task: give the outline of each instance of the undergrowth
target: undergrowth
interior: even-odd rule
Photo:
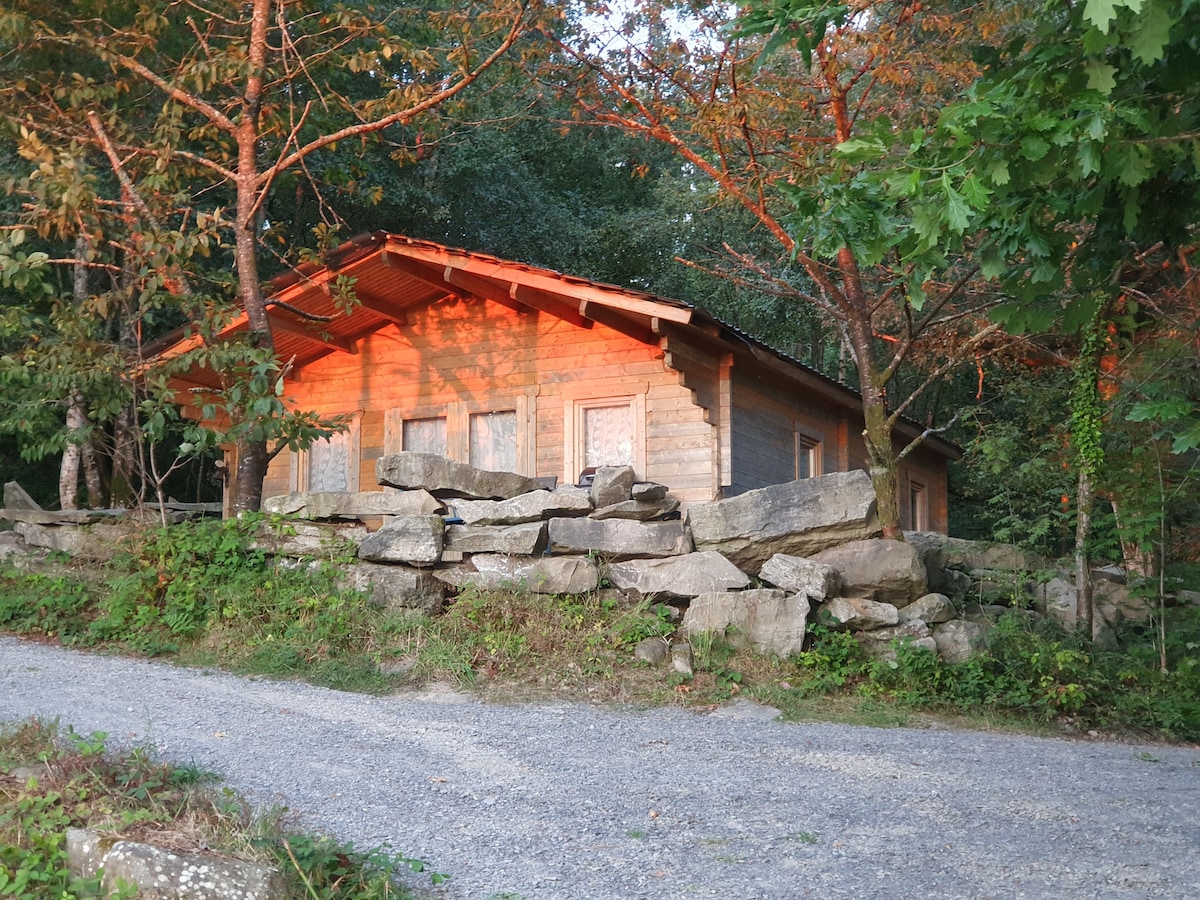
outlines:
[[[166,764],[145,747],[112,751],[101,733],[85,735],[36,719],[0,727],[0,896],[34,900],[52,898],[59,900],[105,896],[133,897],[133,889],[103,895],[98,878],[74,877],[67,868],[65,837],[67,827],[87,828],[112,838],[142,841],[174,852],[193,853],[202,849],[276,867],[287,881],[287,896],[322,900],[335,897],[356,900],[404,899],[415,896],[400,876],[425,870],[421,862],[380,849],[365,851],[329,838],[289,833],[276,814],[256,815],[239,796],[218,784],[214,776],[194,767]],[[434,884],[445,880],[445,876],[432,874]]]
[[[901,646],[892,662],[871,659],[851,635],[813,625],[804,651],[782,661],[745,650],[737,634],[693,638],[694,673],[675,673],[633,660],[635,645],[647,638],[669,637],[676,624],[673,608],[649,599],[634,603],[609,590],[571,597],[466,588],[437,616],[380,610],[341,582],[339,572],[350,557],[338,547],[322,548],[319,560],[275,566],[253,539],[266,519],[198,523],[146,532],[98,572],[54,566],[35,571],[0,566],[0,629],[62,641],[67,646],[101,646],[148,655],[167,655],[186,664],[220,666],[241,673],[298,678],[340,689],[379,693],[438,680],[482,691],[493,700],[551,696],[606,702],[712,705],[742,694],[770,703],[793,717],[831,717],[882,724],[907,721],[913,713],[981,717],[1022,727],[1064,726],[1078,730],[1112,730],[1177,739],[1200,739],[1200,608],[1166,609],[1168,671],[1162,674],[1151,626],[1126,626],[1116,650],[1099,649],[1045,621],[1021,615],[1001,616],[983,653],[953,666],[928,651]]]

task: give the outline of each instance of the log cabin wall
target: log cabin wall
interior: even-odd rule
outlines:
[[[867,468],[865,441],[862,434],[861,414],[834,404],[793,384],[786,384],[769,374],[755,372],[753,365],[734,366],[732,382],[732,476],[724,491],[728,496],[810,475]],[[901,521],[905,529],[946,531],[948,527],[948,497],[945,459],[931,450],[919,449],[901,462],[899,477]],[[895,445],[898,453],[907,443],[907,438],[899,437]]]
[[[846,413],[830,406],[819,398],[805,397],[802,388],[781,384],[746,367],[735,364],[732,375],[732,476],[726,492],[731,495],[808,476],[848,470],[855,460],[847,457]]]
[[[707,501],[716,494],[711,426],[678,372],[664,366],[662,349],[598,323],[586,329],[544,312],[518,312],[490,301],[451,296],[410,313],[408,326],[389,326],[360,340],[357,354],[331,353],[306,366],[288,383],[287,396],[296,407],[352,417],[351,433],[305,454],[282,454],[273,461],[264,486],[264,497],[312,487],[342,465],[351,470],[345,477],[339,469],[329,483],[353,485],[348,489],[375,490],[374,462],[387,452],[425,447],[405,447],[405,440],[444,440],[446,456],[468,462],[479,448],[472,445],[476,428],[491,414],[498,418],[494,431],[514,430],[508,447],[514,471],[574,483],[589,453],[605,453],[595,437],[613,421],[625,422],[627,406],[631,433],[610,451],[628,453],[639,477],[667,485],[681,502]]]

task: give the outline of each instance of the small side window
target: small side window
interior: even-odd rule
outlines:
[[[797,430],[795,434],[795,445],[796,451],[795,462],[796,480],[802,480],[823,474],[822,442],[818,436]]]

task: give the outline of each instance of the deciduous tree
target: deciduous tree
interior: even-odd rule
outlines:
[[[317,0],[103,0],[67,6],[42,0],[18,0],[0,15],[0,38],[12,60],[75,56],[88,63],[87,75],[74,68],[31,69],[8,77],[0,90],[7,114],[51,142],[96,146],[106,140],[143,189],[189,182],[194,204],[208,209],[208,219],[230,239],[238,302],[247,320],[251,343],[271,358],[274,344],[259,270],[266,204],[281,179],[341,144],[370,141],[389,129],[412,127],[423,114],[457,98],[510,51],[539,10],[526,0],[494,3],[456,2],[410,6]],[[239,444],[234,510],[257,509],[269,450],[252,428]],[[106,70],[102,77],[90,74],[94,62]]]

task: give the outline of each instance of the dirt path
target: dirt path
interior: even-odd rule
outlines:
[[[167,757],[213,767],[261,803],[284,803],[307,824],[367,846],[385,842],[454,876],[436,895],[447,898],[553,898],[557,900],[718,897],[727,899],[819,897],[1072,898],[1200,897],[1200,748],[1081,742],[964,732],[777,723],[749,704],[705,716],[676,710],[616,712],[579,706],[489,706],[455,694],[376,698],[61,650],[0,637],[0,721],[42,714],[84,731],[104,730],[116,741],[152,741]]]

